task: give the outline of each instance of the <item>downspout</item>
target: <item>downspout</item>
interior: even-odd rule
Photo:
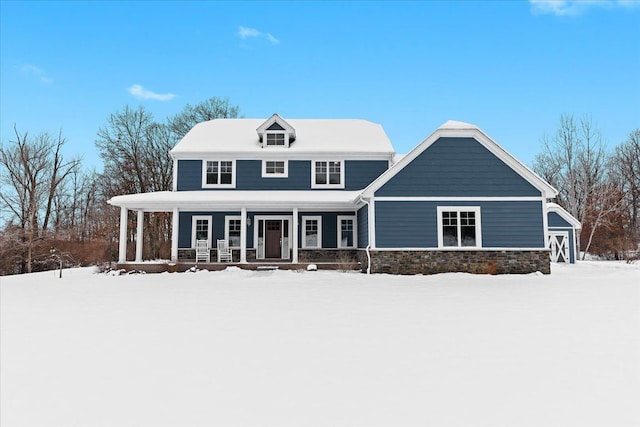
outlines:
[[[367,256],[367,274],[370,275],[371,268],[370,243],[370,237],[368,234],[368,243],[365,249]],[[364,203],[368,206],[369,206],[369,201],[368,201],[363,198],[362,194],[360,194],[359,197],[360,201]],[[368,222],[372,219],[368,218]]]

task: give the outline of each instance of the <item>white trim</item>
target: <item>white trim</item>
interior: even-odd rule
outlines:
[[[325,158],[320,160],[311,160],[311,189],[345,189],[345,169],[346,163],[344,159],[336,159],[330,160]],[[316,163],[320,162],[327,163],[327,170],[326,174],[327,182],[329,181],[329,163],[334,162],[340,162],[340,184],[316,184]]]
[[[135,262],[142,262],[143,243],[144,239],[143,233],[144,217],[144,211],[141,210],[137,211],[136,228],[136,249]]]
[[[243,207],[241,210],[240,221],[241,219],[241,230],[240,241],[241,239],[240,246],[241,244],[240,251],[240,263],[246,263],[247,261],[246,254],[247,256],[247,209]]]
[[[301,248],[306,249],[322,249],[322,216],[315,216],[317,215],[310,216],[304,215],[300,218],[302,219],[301,238]],[[315,246],[308,246],[306,238],[306,225],[307,221],[317,221],[318,227],[318,244]]]
[[[358,248],[357,239],[357,215],[337,215],[337,248],[340,249],[344,248],[345,249]],[[343,246],[341,243],[341,220],[353,220],[353,231],[352,229],[353,237],[353,246]]]
[[[441,138],[447,137],[468,138],[473,138],[488,150],[536,188],[541,191],[542,195],[547,198],[553,198],[558,194],[557,190],[514,157],[476,126],[468,125],[468,128],[458,128],[456,129],[441,127],[434,132],[400,160],[371,183],[363,192],[364,197],[370,198],[374,196],[375,192],[388,182],[405,167],[408,165],[433,144]]]
[[[258,160],[269,159],[280,160],[285,159],[291,161],[325,160],[328,156],[335,155],[344,160],[377,160],[388,161],[394,152],[381,152],[381,153],[358,151],[332,152],[323,151],[303,152],[284,150],[277,150],[263,149],[258,145],[257,151],[230,151],[220,152],[220,156],[224,156],[224,160]],[[213,155],[211,151],[196,151],[174,155],[175,158],[181,160],[200,160],[204,158],[209,158]]]
[[[375,211],[375,199],[370,199],[368,206],[368,237],[369,245],[370,249],[376,249],[376,242]]]
[[[234,249],[240,249],[242,245],[236,246],[232,246],[231,243],[229,233],[229,224],[231,220],[235,220],[243,222],[242,221],[242,216],[240,215],[227,215],[229,216],[225,216],[225,222],[224,237],[229,243],[229,248]],[[240,239],[242,239],[242,223],[241,226],[241,232]]]
[[[119,246],[119,259],[118,257],[120,263],[126,263],[127,224],[128,226],[128,210],[125,206],[121,206],[120,213],[120,223]]]
[[[548,246],[549,232],[548,221],[547,204],[547,200],[543,198],[542,203],[542,209],[543,231],[543,237],[544,241]]]
[[[521,197],[513,196],[507,196],[485,197],[453,196],[449,197],[437,196],[415,197],[403,197],[379,196],[372,199],[378,201],[389,201],[398,202],[421,201],[430,202],[434,201],[439,202],[467,201],[471,202],[488,201],[540,201],[545,199],[543,197],[535,196],[525,196]]]
[[[263,159],[262,162],[262,173],[261,177],[264,178],[287,178],[288,176],[288,160],[281,160]],[[269,175],[266,171],[267,166],[267,162],[282,162],[284,165],[284,172],[281,174],[276,173],[270,174]]]
[[[196,241],[196,221],[201,220],[208,220],[208,241],[209,247],[211,247],[212,237],[212,229],[213,217],[210,215],[192,215],[192,229],[191,248],[194,249]]]
[[[173,161],[172,180],[172,191],[177,191],[178,171],[178,161],[174,156]]]
[[[179,226],[179,209],[174,207],[172,215],[172,223],[171,246],[171,262],[177,262],[178,258],[178,248]]]
[[[437,206],[437,225],[438,249],[455,249],[482,248],[481,211],[480,207],[476,206]],[[458,212],[457,228],[458,246],[444,246],[443,239],[443,232],[442,213],[446,211],[449,212]],[[475,246],[462,246],[461,241],[461,227],[462,227],[459,214],[462,212],[475,212],[475,238],[476,242]]]
[[[299,230],[299,212],[298,208],[293,208],[292,229],[291,237],[292,245],[291,243],[292,249],[292,262],[297,264],[299,261],[298,252],[299,244],[298,240]]]
[[[235,188],[236,184],[236,160],[227,158],[208,158],[202,160],[202,171],[201,184],[203,189]],[[218,162],[218,181],[220,181],[220,162],[232,162],[232,180],[231,184],[207,184],[207,162]]]

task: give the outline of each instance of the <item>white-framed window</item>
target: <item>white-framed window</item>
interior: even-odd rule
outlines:
[[[322,248],[322,216],[302,216],[302,249],[317,248]]]
[[[225,216],[225,238],[229,243],[229,248],[240,248],[241,244],[241,216]]]
[[[212,225],[212,216],[202,215],[193,215],[192,218],[192,234],[191,247],[195,249],[197,240],[205,240],[208,242],[208,246],[211,247]]]
[[[344,188],[344,162],[339,160],[333,160],[329,161],[313,161],[312,178],[312,188]]]
[[[283,177],[288,177],[288,161],[284,160],[262,160],[262,177],[272,177],[276,178]]]
[[[265,146],[286,146],[288,141],[287,140],[287,134],[283,131],[266,131],[265,136]]]
[[[482,247],[481,236],[481,228],[480,207],[458,206],[440,206],[437,208],[438,222],[438,246],[442,248],[477,248]]]
[[[202,188],[235,188],[235,160],[203,160],[203,165]]]
[[[355,248],[357,245],[357,229],[356,216],[347,215],[339,215],[337,218],[337,231],[338,233],[337,238],[338,248]]]

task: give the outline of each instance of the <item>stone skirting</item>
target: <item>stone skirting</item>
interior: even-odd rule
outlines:
[[[520,250],[508,251],[504,250],[448,251],[379,251],[371,250],[371,273],[410,274],[432,274],[450,272],[464,272],[478,274],[524,274],[539,271],[545,274],[550,274],[550,263],[549,252],[545,250],[536,250],[526,251]],[[362,267],[363,272],[367,272],[368,260],[366,251],[360,250],[357,255]]]

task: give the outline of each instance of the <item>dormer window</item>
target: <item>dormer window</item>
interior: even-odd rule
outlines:
[[[279,131],[275,132],[271,131],[267,131],[266,136],[266,146],[285,146],[286,144],[286,136],[284,132]]]
[[[292,142],[296,140],[296,136],[294,128],[277,114],[275,114],[259,127],[257,129],[258,136],[263,148],[270,147],[283,147],[288,148]]]

